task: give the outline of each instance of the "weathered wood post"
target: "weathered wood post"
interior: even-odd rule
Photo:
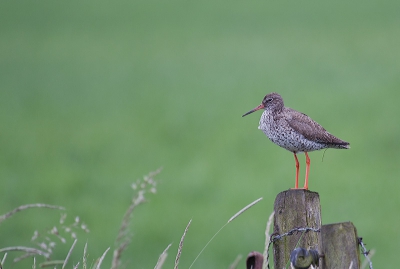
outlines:
[[[359,243],[363,246],[364,251],[366,251],[361,239],[357,235],[357,231],[354,225],[350,222],[321,225],[321,214],[319,194],[311,191],[300,189],[291,189],[278,194],[275,200],[274,209],[274,232],[271,236],[271,240],[269,246],[273,242],[274,269],[290,268],[288,264],[292,261],[294,268],[309,268],[310,264],[320,269],[330,269],[343,268],[360,269],[360,254]],[[247,267],[252,269],[261,268],[264,258],[261,253],[255,252],[251,252],[247,259]],[[370,261],[370,269],[373,265]]]
[[[357,232],[355,226],[350,222],[345,222],[343,223],[339,223],[333,224],[323,225],[321,231],[323,245],[322,249],[324,254],[324,258],[322,262],[324,268],[354,268],[352,269],[360,268],[360,257],[359,253]]]
[[[321,218],[320,201],[318,193],[300,189],[291,189],[278,194],[275,201],[274,208],[275,213],[274,222],[274,234],[281,235],[297,228],[312,228],[316,230],[321,228]],[[279,240],[275,241],[273,246],[274,262],[274,268],[278,269],[287,268],[286,266],[289,261],[291,252],[297,247],[316,250],[320,253],[322,252],[322,238],[320,232],[308,231],[310,232],[295,232],[290,236],[286,236]],[[320,265],[320,268],[325,268]]]

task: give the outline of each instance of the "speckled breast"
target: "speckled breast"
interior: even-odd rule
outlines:
[[[266,114],[261,117],[260,122],[258,129],[262,130],[265,134],[271,141],[279,146],[288,150],[292,152],[308,152],[325,148],[327,148],[327,145],[308,140],[302,135],[293,130],[284,120],[280,121],[274,121],[271,115]]]

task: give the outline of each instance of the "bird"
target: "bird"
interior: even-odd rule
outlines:
[[[261,116],[258,128],[264,132],[264,133],[272,142],[294,154],[296,170],[295,189],[299,189],[299,171],[300,167],[297,154],[305,152],[306,162],[305,182],[303,189],[308,190],[308,181],[310,165],[310,159],[307,153],[312,151],[330,148],[343,149],[350,149],[350,143],[340,139],[326,131],[322,126],[305,114],[284,106],[283,98],[278,93],[274,92],[266,95],[263,99],[261,104],[253,109],[242,115],[242,117],[246,116],[258,110],[264,110]]]

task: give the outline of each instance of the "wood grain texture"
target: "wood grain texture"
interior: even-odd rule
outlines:
[[[320,201],[318,193],[300,189],[291,189],[278,194],[275,201],[274,208],[275,213],[274,224],[274,234],[283,234],[295,228],[305,228],[307,227],[317,229],[321,228],[321,220]],[[287,236],[282,239],[275,242],[273,247],[274,251],[274,268],[287,268],[286,266],[289,260],[291,251],[298,247],[317,250],[320,254],[322,251],[321,241],[322,242],[320,233],[311,231],[307,233],[296,233],[290,236]]]
[[[322,259],[323,268],[350,268],[350,264],[352,264],[351,268],[356,269],[360,268],[360,260],[358,242],[357,231],[352,222],[345,222],[343,223],[339,223],[333,224],[323,225],[321,231],[323,246],[324,259]]]

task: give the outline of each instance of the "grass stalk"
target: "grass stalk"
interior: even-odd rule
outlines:
[[[249,204],[240,210],[235,214],[215,233],[202,249],[196,257],[192,263],[189,267],[189,269],[191,268],[199,257],[211,242],[220,232],[223,228],[239,216],[247,210],[263,199],[262,197],[258,199]]]
[[[65,259],[63,264],[62,269],[64,269],[66,266],[71,254],[72,254],[72,252],[77,242],[77,239],[75,239]]]
[[[266,269],[269,263],[269,259],[268,261],[269,255],[268,256],[269,247],[271,234],[270,236],[269,231],[271,230],[271,226],[273,222],[275,212],[273,211],[270,215],[267,222],[266,226],[265,235],[265,246],[263,254],[264,259],[263,268],[264,269]]]
[[[52,209],[65,210],[65,208],[63,207],[51,205],[46,204],[42,204],[38,203],[39,204],[30,204],[22,205],[18,207],[7,213],[0,216],[0,223],[4,221],[5,219],[9,218],[16,213],[20,211],[25,210],[31,208],[48,208]]]
[[[186,236],[186,234],[190,225],[192,221],[192,218],[187,225],[184,232],[182,236],[179,244],[177,256],[176,256],[174,269],[178,269],[178,266],[179,262],[183,247],[183,243]]]
[[[167,253],[168,249],[172,246],[171,245],[170,243],[166,248],[160,255],[156,265],[155,265],[154,269],[161,269],[168,255]]]

